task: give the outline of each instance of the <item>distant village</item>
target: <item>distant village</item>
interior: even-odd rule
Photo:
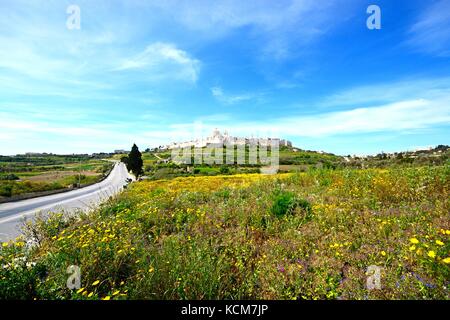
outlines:
[[[349,161],[353,159],[361,159],[365,160],[376,159],[382,160],[393,159],[403,159],[405,158],[410,159],[414,159],[422,157],[439,157],[449,149],[450,147],[446,145],[439,145],[435,147],[421,148],[414,150],[400,152],[396,152],[388,153],[382,151],[381,153],[374,155],[367,155],[363,156],[353,155],[344,156],[344,160]]]
[[[270,146],[274,144],[278,144],[280,146],[292,147],[292,142],[288,140],[284,139],[276,138],[256,138],[238,137],[229,135],[227,131],[224,131],[223,134],[216,128],[211,134],[211,135],[205,138],[198,139],[182,142],[173,142],[165,146],[164,148],[169,150],[182,148],[193,147],[197,148],[210,147],[230,145],[249,145]]]

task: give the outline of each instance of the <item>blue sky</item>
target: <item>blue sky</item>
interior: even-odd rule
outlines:
[[[129,148],[134,141],[142,148],[157,146],[175,140],[190,140],[199,124],[206,133],[215,128],[226,129],[233,135],[275,135],[289,139],[299,148],[328,151],[340,154],[368,154],[383,151],[397,151],[450,143],[450,1],[374,1],[353,0],[327,1],[308,0],[288,1],[106,1],[56,0],[38,1],[0,0],[0,154],[13,154],[26,152],[87,153]],[[366,8],[372,3],[381,7],[381,30],[368,30]],[[81,11],[81,30],[69,30],[66,26],[68,5],[77,4]]]

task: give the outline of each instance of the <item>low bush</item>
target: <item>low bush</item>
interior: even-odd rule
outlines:
[[[276,194],[271,210],[273,214],[279,217],[288,214],[292,214],[298,208],[304,211],[306,217],[310,217],[312,209],[311,204],[307,200],[297,197],[293,192],[281,191]]]
[[[0,180],[19,180],[19,177],[17,175],[10,173],[12,174],[6,174],[0,175]]]

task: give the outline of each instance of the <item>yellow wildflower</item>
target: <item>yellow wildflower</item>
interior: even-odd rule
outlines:
[[[78,294],[83,292],[84,290],[84,288],[80,288],[79,291],[78,289],[76,293]]]
[[[386,256],[386,252],[385,251],[381,251],[381,255],[384,256]]]
[[[99,284],[100,282],[101,281],[97,280],[93,282],[92,285],[95,286]]]
[[[435,258],[436,254],[435,252],[431,250],[431,251],[428,252],[428,256],[431,258]]]
[[[409,250],[412,251],[416,250],[416,246],[414,245],[413,245],[409,247]]]
[[[411,238],[410,241],[412,244],[418,244],[419,242],[419,240],[415,238]]]
[[[445,245],[444,244],[442,241],[438,240],[436,240],[436,244],[440,245],[441,246]]]
[[[110,296],[105,296],[107,297],[105,297],[101,299],[107,301],[110,300]]]
[[[442,260],[442,261],[447,264],[450,264],[450,257],[448,257]]]

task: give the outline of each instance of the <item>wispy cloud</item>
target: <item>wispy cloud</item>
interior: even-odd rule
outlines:
[[[400,132],[409,132],[435,126],[450,126],[450,78],[429,78],[380,84],[376,84],[353,88],[328,96],[320,102],[319,106],[339,107],[339,111],[325,111],[320,109],[307,116],[276,117],[255,122],[242,122],[235,120],[227,122],[234,131],[260,131],[269,127],[279,132],[292,137],[327,137],[345,134]]]
[[[407,40],[407,43],[416,49],[426,53],[442,56],[450,56],[450,2],[446,0],[441,0],[431,3],[428,7],[420,16],[414,25],[410,28],[409,33],[410,39]]]
[[[417,129],[421,129],[436,125],[448,125],[450,122],[450,96],[445,100],[432,101],[428,100],[412,100],[399,102],[390,104],[367,108],[358,108],[350,110],[322,114],[312,117],[300,117],[281,120],[279,124],[281,130],[295,136],[308,137],[315,137],[345,134],[351,134],[377,132],[398,132]]]
[[[14,115],[8,112],[0,112],[0,117],[5,124],[0,127],[0,135],[2,143],[0,145],[0,154],[12,154],[30,152],[80,153],[91,152],[109,151],[119,148],[127,148],[135,142],[143,147],[158,143],[158,141],[147,139],[145,132],[150,132],[156,129],[143,121],[138,124],[125,121],[106,121],[93,123],[85,119],[76,123],[71,123],[68,118],[66,121],[59,119],[43,118],[35,115],[25,119]],[[25,140],[27,143],[17,143]],[[9,137],[9,139],[4,139],[4,137]]]
[[[297,137],[306,137],[321,138],[349,134],[356,134],[380,132],[405,132],[413,130],[428,128],[435,125],[448,125],[450,121],[450,97],[444,101],[412,100],[366,108],[357,108],[344,111],[324,113],[312,116],[297,116],[286,118],[274,118],[258,122],[247,122],[231,121],[226,124],[226,128],[232,132],[247,135],[268,131],[279,132],[282,136]],[[217,126],[217,123],[203,124],[209,130]],[[218,125],[223,127],[224,123]]]
[[[148,72],[150,78],[160,79],[163,78],[174,78],[193,82],[197,81],[200,68],[200,61],[190,56],[187,52],[177,48],[174,44],[168,43],[156,42],[146,47],[144,51],[131,58],[126,59],[114,70],[118,71],[137,70]]]
[[[137,37],[141,37],[142,27],[144,22],[139,19],[133,25],[125,18],[120,16],[114,6],[104,1],[93,3],[81,2],[81,30],[73,31],[68,30],[65,24],[67,3],[55,1],[48,1],[39,5],[25,1],[19,0],[13,2],[5,2],[0,5],[0,63],[2,91],[7,87],[8,94],[50,96],[71,98],[87,97],[91,98],[118,95],[129,87],[131,75],[133,85],[140,84],[144,85],[150,80],[159,80],[164,79],[179,80],[191,83],[197,81],[200,68],[199,60],[192,58],[187,52],[180,49],[173,43],[165,43],[150,39],[145,41],[149,44],[143,52],[133,55],[132,51],[135,47],[130,45]],[[124,75],[111,71],[116,68],[120,69],[124,72],[134,73]],[[153,81],[152,86],[158,85],[157,81]],[[129,11],[125,16],[130,19]],[[141,38],[138,45],[144,42]],[[143,72],[137,74],[138,69]]]
[[[413,78],[394,81],[354,87],[337,92],[323,98],[318,104],[319,107],[355,107],[372,106],[376,104],[391,103],[407,100],[416,99],[425,99],[436,100],[443,96],[450,96],[450,78]]]
[[[286,0],[274,1],[270,0],[252,1],[243,1],[237,0],[219,1],[196,0],[185,2],[173,0],[167,1],[155,2],[150,5],[155,7],[161,11],[163,15],[170,14],[174,22],[183,26],[188,32],[192,32],[204,39],[215,39],[224,37],[238,30],[248,30],[253,36],[258,38],[259,51],[260,57],[267,57],[278,60],[283,60],[299,53],[297,49],[300,47],[304,48],[313,41],[321,37],[338,24],[340,20],[335,18],[336,10],[343,7],[342,2],[336,1],[319,2],[314,0]],[[349,4],[353,1],[347,1],[345,5]]]
[[[310,21],[319,20],[317,16],[323,14],[323,11],[329,9],[328,5],[318,5],[316,1],[310,0],[283,0],[276,2],[267,0],[257,1],[241,1],[237,0],[219,1],[195,0],[187,2],[170,0],[162,2],[155,2],[150,5],[160,8],[164,13],[170,13],[176,20],[187,28],[201,32],[205,32],[221,36],[225,33],[229,32],[233,29],[246,26],[250,26],[261,29],[264,32],[279,30],[289,25],[301,23],[298,18],[302,17]],[[317,32],[314,25],[309,24],[308,28],[299,31],[305,34]],[[315,15],[314,19],[311,15]]]
[[[241,102],[250,100],[259,99],[261,98],[261,94],[259,92],[258,94],[254,93],[246,93],[231,95],[233,94],[226,94],[221,87],[217,86],[211,88],[211,93],[216,99],[222,103],[232,105],[230,104],[235,104]]]

